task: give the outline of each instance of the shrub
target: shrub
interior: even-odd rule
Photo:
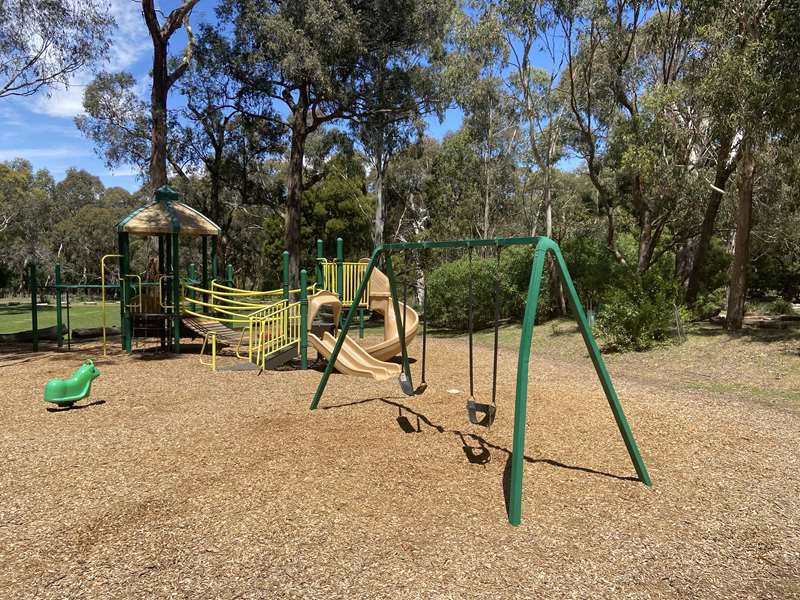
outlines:
[[[596,330],[603,341],[606,349],[620,351],[644,351],[667,339],[674,324],[675,312],[676,288],[674,282],[655,273],[648,273],[642,276],[630,275],[619,280],[619,284],[607,291],[604,304],[597,315]]]
[[[699,294],[692,308],[691,314],[692,318],[703,320],[711,318],[718,315],[724,305],[726,298],[726,290],[723,286],[712,291],[709,291]]]
[[[792,303],[782,298],[779,298],[764,305],[763,309],[765,314],[775,316],[786,315],[790,315],[794,314]]]
[[[452,329],[468,329],[468,288],[470,277],[472,281],[474,301],[474,328],[479,329],[494,323],[494,310],[496,277],[499,277],[499,289],[501,296],[501,315],[508,315],[516,300],[514,293],[503,270],[497,273],[495,262],[493,258],[484,259],[474,254],[471,274],[469,267],[468,258],[465,256],[453,262],[446,263],[436,268],[429,274],[427,286],[427,299],[430,322],[434,326]]]

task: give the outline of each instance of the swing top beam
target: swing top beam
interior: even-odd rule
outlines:
[[[389,243],[377,247],[373,252],[373,256],[382,253],[403,250],[426,249],[435,249],[481,247],[535,246],[542,240],[552,241],[548,238],[540,237],[496,237],[498,238],[432,241]]]
[[[341,330],[311,404],[311,411],[317,408],[356,311],[356,307],[364,293],[371,274],[380,255],[386,254],[386,274],[389,280],[396,321],[399,325],[400,344],[403,369],[409,388],[414,390],[405,340],[404,323],[401,319],[396,280],[392,263],[392,252],[401,250],[519,246],[532,246],[534,251],[527,298],[521,331],[517,368],[512,459],[508,508],[508,520],[513,525],[521,524],[523,466],[527,405],[528,369],[538,301],[547,253],[551,253],[563,283],[586,347],[631,460],[640,481],[650,487],[651,480],[589,324],[579,297],[558,244],[548,237],[516,237],[512,238],[473,239],[392,243],[375,247]]]

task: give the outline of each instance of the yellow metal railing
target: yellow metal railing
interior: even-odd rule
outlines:
[[[299,348],[300,340],[300,302],[289,303],[283,300],[282,302],[267,308],[252,316],[250,327],[250,347],[256,355],[251,355],[251,361],[265,369],[267,357],[275,353],[295,345]]]
[[[171,303],[168,304],[164,302],[163,294],[164,282],[165,280],[172,279],[174,275],[161,275],[158,279],[158,292],[159,304],[162,308],[169,309],[175,308],[173,307],[175,306]]]
[[[131,280],[135,280],[139,283],[137,288],[138,292],[136,296],[137,301],[135,302],[125,304],[126,308],[133,309],[138,309],[139,312],[142,312],[143,307],[142,298],[143,291],[142,282],[142,278],[137,274],[129,274],[125,276]]]
[[[246,359],[264,368],[270,355],[300,343],[300,303],[287,301],[281,297],[282,290],[264,292],[241,290],[212,282],[211,289],[206,289],[183,282],[182,306],[185,314],[234,326],[241,326],[241,334],[235,353],[238,358]],[[212,332],[205,335],[200,355],[201,363],[216,369],[217,345],[217,335]],[[207,349],[210,349],[210,361],[205,359]],[[308,290],[313,293],[315,287],[311,286]],[[300,293],[299,289],[289,293]],[[205,296],[208,300],[200,300]]]
[[[324,289],[340,295],[344,306],[350,306],[354,301],[359,285],[365,274],[368,264],[367,262],[346,262],[342,263],[342,290],[338,290],[338,266],[336,262],[320,258],[318,260],[322,268]],[[368,282],[365,292],[357,306],[360,308],[367,308],[370,294],[370,283]]]

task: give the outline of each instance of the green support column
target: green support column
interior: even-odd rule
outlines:
[[[308,283],[307,271],[303,268],[300,272],[300,350],[301,370],[307,370],[308,328],[308,297],[307,293]]]
[[[228,287],[233,287],[234,279],[234,271],[232,263],[227,263],[226,268],[226,278]]]
[[[282,293],[284,301],[289,299],[289,252],[285,249],[282,254]]]
[[[399,338],[401,350],[402,367],[411,388],[413,388],[407,351],[405,335],[405,323],[401,316],[398,293],[396,282],[396,278],[393,267],[391,254],[387,254],[385,260],[386,274],[389,280],[390,288],[390,293],[392,298],[395,321],[398,325]],[[360,298],[358,302],[354,302],[353,306],[355,306],[360,302]]]
[[[330,356],[324,372],[316,391],[310,407],[310,411],[316,409],[339,354],[345,338],[346,332],[350,325],[354,316],[355,311],[355,307],[360,301],[365,292],[367,284],[375,265],[377,259],[380,255],[381,247],[375,249],[365,271],[365,274],[360,284],[355,296],[354,303],[348,310],[342,330],[338,336],[333,351]]]
[[[218,267],[217,262],[218,244],[218,240],[216,236],[212,238],[211,255],[211,263],[212,279],[215,280],[218,278]]]
[[[118,232],[119,272],[120,308],[120,329],[122,346],[123,350],[129,353],[132,351],[132,316],[127,307],[130,287],[128,275],[130,262],[129,249],[129,234],[124,232]],[[163,248],[159,238],[159,260],[163,262]],[[162,264],[158,265],[161,269]]]
[[[60,290],[61,282],[61,269],[60,264],[55,264],[55,289],[56,311],[56,326],[57,348],[63,348],[63,326],[62,311],[61,288]]]
[[[34,352],[38,351],[39,344],[38,323],[37,290],[38,285],[37,280],[37,272],[35,263],[31,262],[29,266],[29,285],[31,293],[31,314],[32,336],[32,348]]]
[[[163,235],[158,235],[158,251],[159,255],[158,260],[159,274],[165,274],[167,270],[166,261],[166,253],[164,237]]]
[[[315,269],[315,273],[316,285],[317,289],[324,289],[324,278],[322,265],[320,259],[324,258],[323,240],[317,238],[316,245],[316,255],[317,259]]]
[[[343,239],[339,236],[336,240],[336,292],[341,302],[343,298],[343,288],[344,262]],[[340,315],[340,321],[343,319]]]
[[[202,236],[202,269],[201,273],[202,279],[202,283],[201,287],[204,289],[208,289],[209,285],[208,272],[208,236]],[[207,293],[203,293],[203,297],[202,299],[204,303],[208,303],[209,299]],[[206,313],[208,312],[207,308],[204,304],[202,311],[197,311]]]
[[[172,308],[173,315],[172,319],[173,329],[174,352],[180,353],[181,318],[180,297],[180,270],[179,247],[180,241],[178,232],[171,235],[171,242],[172,250],[171,252],[173,276],[171,280],[172,301],[173,309]]]
[[[343,271],[344,267],[343,265],[344,261],[343,240],[340,236],[336,240],[336,267],[337,271],[336,278],[336,284],[337,288],[336,291],[340,300],[343,298]]]
[[[524,450],[527,398],[528,368],[537,306],[547,251],[554,253],[562,280],[565,286],[583,338],[615,420],[639,479],[648,487],[653,484],[639,451],[608,372],[590,328],[574,285],[558,245],[548,238],[543,238],[537,243],[531,272],[528,295],[522,328],[518,359],[511,472],[508,520],[513,525],[519,525],[521,521],[522,486],[524,463]]]

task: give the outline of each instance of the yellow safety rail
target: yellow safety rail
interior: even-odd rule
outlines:
[[[246,359],[264,368],[268,357],[275,353],[300,343],[300,302],[291,302],[281,297],[284,290],[254,291],[237,289],[212,281],[211,289],[206,289],[186,283],[182,283],[183,293],[182,305],[185,314],[226,324],[233,327],[243,325],[235,353],[238,358]],[[200,355],[201,363],[216,370],[217,334],[210,332],[205,335]],[[203,358],[210,347],[210,361]],[[313,294],[317,286],[309,286],[308,291]],[[292,294],[299,294],[300,289],[288,290]],[[206,308],[208,313],[202,312]]]
[[[159,303],[161,307],[166,309],[170,309],[174,308],[173,304],[165,304],[163,300],[163,281],[167,279],[172,279],[174,275],[161,275],[158,279]]]
[[[135,279],[138,283],[138,293],[136,298],[138,298],[138,302],[132,303],[126,303],[125,306],[130,309],[138,308],[139,312],[142,312],[143,308],[142,299],[143,294],[142,279],[138,274],[129,274],[125,276],[131,279]]]
[[[266,309],[251,317],[251,348],[255,345],[255,363],[265,369],[267,357],[275,353],[295,345],[299,348],[300,340],[300,302],[288,303],[284,301]]]
[[[327,290],[340,295],[344,306],[350,306],[354,301],[359,285],[365,274],[368,262],[346,262],[342,263],[342,291],[338,289],[337,278],[338,263],[321,258],[318,260],[322,267],[324,287]],[[368,281],[366,290],[357,306],[360,308],[367,308],[370,294],[370,284]]]

